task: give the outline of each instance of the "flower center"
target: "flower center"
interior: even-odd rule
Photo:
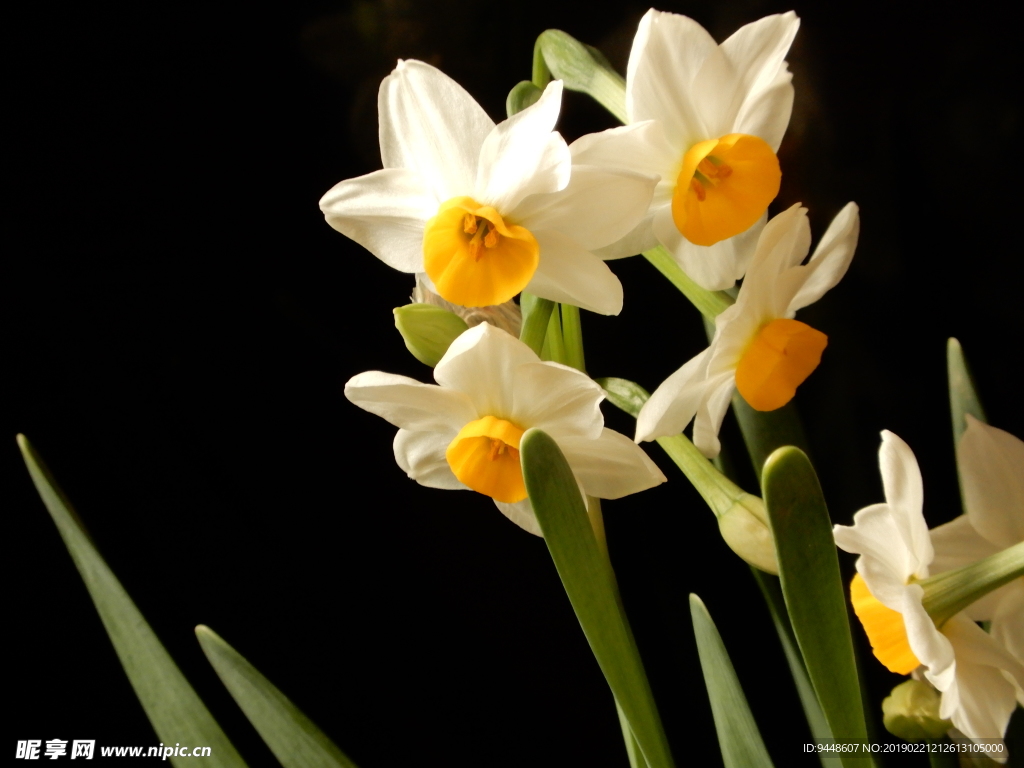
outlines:
[[[449,302],[468,307],[488,306],[504,303],[523,290],[533,277],[539,262],[539,245],[530,231],[520,226],[506,224],[500,214],[493,207],[481,205],[469,197],[455,197],[443,203],[435,216],[426,223],[423,242],[425,269],[441,296]]]
[[[762,327],[743,353],[736,370],[736,387],[749,405],[758,411],[770,411],[782,407],[792,399],[797,389],[820,363],[821,355],[827,344],[827,335],[801,322],[789,319],[776,319]]]
[[[472,489],[505,503],[515,503],[527,498],[519,456],[520,440],[525,430],[508,421],[491,416],[486,416],[466,424],[446,449],[446,459],[458,480]]]
[[[696,244],[708,246],[747,230],[758,220],[778,193],[781,180],[781,171],[777,157],[768,144],[758,137],[742,134],[731,134],[721,138],[699,142],[686,152],[673,196],[672,213],[675,224],[686,239]]]
[[[902,615],[884,605],[873,596],[861,576],[858,574],[853,577],[850,588],[850,596],[854,611],[864,628],[875,655],[886,668],[895,673],[907,675],[920,666],[920,662],[910,647]]]

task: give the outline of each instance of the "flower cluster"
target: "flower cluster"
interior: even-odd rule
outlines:
[[[399,427],[393,449],[398,466],[422,486],[472,490],[491,498],[500,511],[527,531],[540,534],[520,465],[519,445],[527,429],[544,429],[562,449],[584,496],[610,499],[645,490],[667,479],[637,444],[679,434],[692,422],[693,443],[706,458],[720,453],[719,428],[734,397],[760,412],[782,409],[821,362],[828,336],[794,317],[840,282],[850,265],[859,235],[859,209],[852,201],[839,212],[813,251],[807,210],[797,203],[768,220],[768,208],[780,190],[782,172],[777,153],[789,123],[794,93],[786,57],[800,24],[794,13],[770,16],[743,27],[720,45],[691,18],[652,10],[642,18],[629,60],[623,95],[625,125],[566,143],[557,131],[563,83],[536,83],[530,104],[497,125],[465,90],[437,69],[420,61],[401,61],[381,85],[378,98],[382,170],[338,183],[320,201],[328,223],[397,270],[416,275],[418,295],[431,295],[431,307],[402,311],[399,326],[418,359],[434,366],[435,385],[376,371],[355,375],[344,388],[350,401]],[[958,449],[968,514],[929,533],[922,514],[923,488],[914,455],[898,436],[883,432],[881,462],[886,501],[857,512],[853,527],[835,527],[837,546],[859,555],[850,596],[878,658],[892,671],[922,677],[941,694],[940,716],[970,737],[1002,737],[1015,701],[1024,702],[1024,584],[1018,578],[949,616],[930,615],[924,586],[931,575],[971,564],[1024,541],[1024,443],[972,420]],[[604,427],[601,389],[583,370],[581,353],[570,367],[558,313],[585,310],[615,316],[623,307],[623,287],[605,262],[645,252],[663,254],[700,290],[722,304],[709,346],[663,382],[637,412],[635,441]],[[488,321],[517,311],[516,296],[557,303],[551,324],[521,341]]]

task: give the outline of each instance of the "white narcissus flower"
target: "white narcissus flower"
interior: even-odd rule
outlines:
[[[812,303],[837,284],[848,269],[860,233],[858,207],[850,202],[834,219],[808,263],[800,265],[810,248],[811,235],[805,209],[796,205],[771,220],[761,232],[753,259],[734,304],[716,317],[716,331],[710,346],[666,379],[644,405],[637,419],[637,442],[680,433],[694,419],[693,442],[707,457],[715,457],[720,449],[718,433],[734,389],[756,410],[769,411],[786,405],[798,387],[818,365],[827,341],[826,335],[794,319],[797,310]]]
[[[966,514],[931,531],[931,538],[936,552],[932,571],[939,573],[964,566],[1024,541],[1024,442],[1007,432],[987,425],[967,415],[967,427],[957,446],[957,462],[963,490]],[[1024,663],[1024,576],[990,593],[966,609],[965,614],[977,621],[990,621],[991,635],[1004,645],[1018,660]]]
[[[651,10],[642,19],[630,54],[626,80],[627,127],[582,137],[571,146],[575,162],[624,168],[661,177],[647,217],[635,231],[606,250],[609,257],[632,254],[663,244],[690,278],[709,290],[729,288],[744,274],[769,204],[778,193],[782,174],[776,154],[789,122],[794,94],[785,57],[800,25],[793,12],[766,17],[743,27],[720,45],[698,24],[689,17]]]
[[[466,91],[437,69],[418,61],[402,61],[381,84],[378,100],[383,170],[337,184],[319,202],[329,224],[399,271],[427,274],[438,294],[451,303],[472,307],[502,304],[525,289],[541,297],[606,314],[618,314],[622,305],[622,286],[616,277],[592,250],[616,241],[635,226],[646,212],[657,179],[629,171],[616,171],[573,163],[566,143],[553,129],[559,113],[562,82],[551,82],[535,105],[496,125]]]
[[[582,372],[559,364],[541,361],[527,345],[486,322],[459,335],[433,371],[438,385],[424,384],[406,377],[374,371],[356,375],[344,387],[348,400],[400,427],[393,446],[397,463],[410,477],[425,486],[446,489],[472,489],[491,497],[501,512],[530,533],[541,534],[525,488],[518,451],[522,435],[530,428],[541,428],[558,443],[585,494],[610,500],[653,487],[667,479],[643,451],[623,434],[605,428],[599,405],[604,396],[600,387]]]
[[[941,693],[940,715],[969,737],[979,739],[1002,738],[1018,699],[1024,704],[1024,666],[997,640],[983,630],[963,611],[937,627],[922,605],[924,590],[915,582],[928,577],[934,557],[933,544],[923,516],[923,485],[917,462],[909,446],[897,436],[885,430],[879,456],[886,503],[869,506],[855,513],[853,527],[834,526],[835,543],[843,550],[860,555],[856,563],[857,574],[851,584],[851,601],[873,648],[874,654],[889,670],[902,675],[917,671]]]

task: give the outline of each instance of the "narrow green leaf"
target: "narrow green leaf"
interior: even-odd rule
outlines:
[[[18,441],[25,462],[36,488],[55,523],[87,588],[125,671],[158,737],[163,743],[210,747],[211,755],[203,759],[203,765],[233,768],[246,765],[242,759],[167,652],[112,572],[98,553],[70,504],[26,438],[19,434]],[[194,758],[170,757],[175,766],[195,765]]]
[[[586,372],[584,349],[583,345],[581,320],[579,307],[568,304],[560,304],[563,336],[565,350],[566,364],[582,372]]]
[[[195,631],[204,652],[227,689],[284,768],[356,768],[354,763],[342,753],[334,743],[278,689],[231,646],[208,627],[200,625]]]
[[[829,514],[814,470],[805,454],[797,448],[785,447],[775,451],[765,463],[762,481],[764,497],[777,549],[782,590],[793,630],[813,686],[831,732],[836,738],[866,740],[867,732],[843,587]],[[842,764],[863,765],[861,761],[844,756]]]
[[[621,605],[613,571],[596,538],[574,475],[555,441],[542,431],[531,429],[522,437],[520,450],[526,488],[560,578],[590,646],[629,725],[649,768],[669,768],[673,763],[662,725],[632,632]]]
[[[810,680],[792,630],[778,578],[753,567],[751,571],[763,595],[768,607],[799,697],[811,734],[816,739],[831,739],[831,733]],[[826,767],[841,765],[839,759],[819,754],[822,765]]]
[[[971,372],[959,341],[955,338],[949,338],[947,344],[947,370],[954,443],[955,447],[966,428],[965,416],[969,414],[980,421],[988,423],[983,408],[978,397]]]
[[[754,410],[737,391],[732,398],[733,410],[742,433],[756,476],[760,478],[766,459],[777,449],[784,446],[794,446],[807,453],[807,441],[799,414],[793,401],[774,411],[766,412]]]
[[[771,768],[773,764],[765,746],[723,641],[705,605],[697,595],[691,593],[689,597],[690,610],[704,679],[711,705],[720,748],[725,768]]]

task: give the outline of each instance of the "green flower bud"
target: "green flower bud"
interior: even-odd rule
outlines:
[[[913,679],[909,679],[894,688],[889,696],[882,701],[883,721],[886,729],[894,735],[909,741],[916,741],[941,738],[952,726],[951,721],[941,719],[939,715],[940,695],[932,686],[925,682]]]
[[[727,545],[738,555],[749,564],[771,574],[778,574],[779,570],[777,555],[772,534],[768,524],[763,502],[759,497],[745,493],[735,499],[733,504],[718,517],[720,532]]]
[[[538,37],[535,47],[535,60],[540,56],[553,76],[563,81],[565,88],[588,94],[623,122],[627,120],[625,108],[625,80],[612,67],[605,57],[597,49],[583,44],[563,31],[551,29],[544,32]]]
[[[440,361],[453,341],[469,327],[465,321],[454,313],[443,308],[421,303],[415,303],[394,309],[395,324],[410,352],[420,361],[432,367]]]
[[[532,81],[521,81],[511,89],[506,100],[506,107],[507,115],[511,117],[521,111],[532,105],[538,101],[543,92],[541,88],[537,87]]]

